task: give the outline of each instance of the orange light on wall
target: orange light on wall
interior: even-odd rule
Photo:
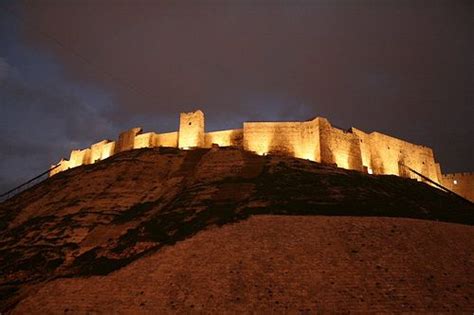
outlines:
[[[152,147],[152,145],[153,133],[147,133],[143,134],[140,134],[136,136],[135,135],[133,147],[134,149],[147,148]]]
[[[350,169],[349,160],[349,155],[346,153],[338,151],[334,153],[334,158],[336,163],[338,167],[346,169]]]
[[[230,130],[226,131],[222,131],[212,132],[206,134],[206,145],[208,146],[212,146],[212,144],[216,144],[222,147],[232,146],[233,145],[232,141],[232,137],[234,133],[236,130]]]
[[[180,120],[179,129],[178,146],[179,148],[192,147],[204,147],[205,134],[204,129],[205,124],[203,111],[198,110],[197,111],[188,113],[180,113]]]
[[[315,157],[314,148],[305,143],[304,143],[299,142],[301,143],[299,143],[293,147],[294,151],[294,157],[308,160],[315,161]]]
[[[262,142],[254,146],[254,152],[259,155],[264,155],[268,154],[269,150],[269,142],[262,141]]]
[[[115,142],[110,142],[106,144],[105,144],[102,151],[101,158],[103,160],[113,155],[115,150]]]
[[[246,141],[248,151],[252,151],[259,155],[263,155],[269,153],[270,149],[270,145],[273,137],[273,133],[269,132],[260,132],[257,137],[253,135],[248,135]]]

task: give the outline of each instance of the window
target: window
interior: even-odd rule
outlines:
[[[453,180],[454,185],[457,185],[458,184],[457,180]]]

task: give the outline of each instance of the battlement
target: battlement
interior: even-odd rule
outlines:
[[[198,111],[179,114],[179,131],[164,133],[144,132],[141,128],[133,128],[121,133],[116,141],[104,140],[94,144],[89,148],[72,151],[68,160],[62,159],[58,167],[50,171],[51,176],[68,169],[83,165],[96,163],[120,152],[141,148],[172,147],[183,149],[221,147],[237,147],[260,154],[281,154],[323,163],[335,165],[342,168],[355,170],[372,174],[387,174],[411,178],[424,181],[423,176],[474,201],[473,189],[474,173],[441,174],[441,167],[435,160],[433,150],[426,146],[415,144],[377,132],[367,133],[356,128],[343,129],[332,125],[326,118],[318,117],[306,121],[290,122],[244,122],[242,129],[237,129],[205,132],[205,120],[203,111]]]
[[[443,174],[442,176],[445,178],[456,178],[463,177],[474,176],[474,172],[460,172],[458,173],[451,173]]]

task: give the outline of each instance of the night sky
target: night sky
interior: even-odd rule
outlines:
[[[473,1],[252,1],[147,1],[104,0],[10,1],[1,0],[0,5],[0,193],[36,175],[69,154],[72,149],[85,148],[102,139],[115,139],[121,130],[141,125],[147,131],[164,132],[178,130],[179,112],[201,108],[205,113],[207,131],[240,127],[243,121],[306,120],[316,116],[326,117],[336,126],[346,129],[353,126],[368,132],[377,131],[433,148],[443,172],[474,171],[474,97]]]

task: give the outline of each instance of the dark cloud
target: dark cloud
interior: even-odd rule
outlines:
[[[78,98],[73,92],[67,90],[63,81],[59,86],[53,84],[43,87],[32,86],[19,78],[11,77],[0,83],[0,102],[2,106],[0,113],[2,120],[0,124],[0,148],[0,167],[2,175],[11,179],[11,183],[17,183],[47,168],[62,157],[67,157],[71,148],[80,148],[89,145],[91,141],[96,141],[104,137],[115,135],[118,129],[107,121],[97,109],[102,105],[96,103],[97,107],[91,107],[85,104],[85,99]]]
[[[9,17],[1,14],[0,34],[3,39],[0,60],[0,172],[0,188],[2,192],[44,171],[62,157],[67,157],[71,149],[89,146],[91,142],[107,137],[114,137],[120,128],[106,118],[108,110],[113,107],[110,96],[90,86],[71,81],[64,77],[62,69],[57,63],[54,57],[43,52],[34,52],[15,37],[17,22]]]
[[[38,126],[49,126],[49,132],[34,132],[38,143],[55,139],[56,147],[48,149],[48,158],[59,157],[77,145],[88,145],[101,138],[114,137],[116,131],[133,126],[142,126],[149,130],[168,131],[177,129],[178,112],[199,108],[205,110],[208,130],[238,127],[246,120],[300,120],[322,115],[343,128],[354,126],[367,131],[375,130],[433,147],[445,171],[472,170],[473,151],[470,144],[474,135],[472,40],[473,20],[473,5],[471,1],[220,1],[193,2],[96,0],[92,1],[19,1],[15,9],[20,19],[12,17],[3,22],[2,47],[11,52],[0,56],[0,81],[6,63],[17,70],[20,76],[19,82],[9,82],[0,92],[10,101],[2,106],[2,124],[4,132],[18,134],[42,121]],[[15,123],[6,123],[6,117]]]

